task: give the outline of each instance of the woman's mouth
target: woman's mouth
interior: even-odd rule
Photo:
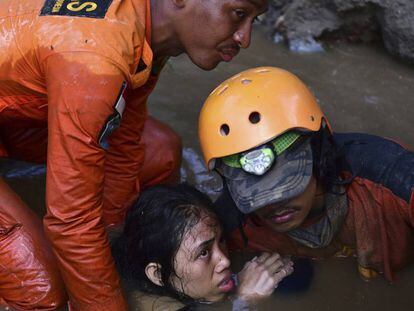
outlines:
[[[227,293],[231,291],[232,291],[235,285],[234,280],[230,277],[231,278],[227,278],[221,282],[220,283],[218,287],[222,293]]]

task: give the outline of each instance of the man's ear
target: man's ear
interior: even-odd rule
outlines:
[[[161,278],[161,265],[157,263],[150,263],[146,266],[145,271],[145,273],[149,280],[155,284],[159,286],[164,286],[164,285]]]

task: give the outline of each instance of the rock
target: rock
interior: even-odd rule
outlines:
[[[414,18],[414,0],[272,0],[269,11],[266,16],[265,24],[272,29],[273,38],[278,38],[282,35],[293,51],[319,51],[318,44],[315,40],[344,40],[354,42],[360,42],[383,41],[387,50],[394,55],[414,64]]]
[[[318,37],[325,31],[333,31],[337,29],[341,26],[342,22],[335,10],[329,7],[329,0],[315,0],[311,1],[305,0],[299,0],[293,2],[286,10],[284,16],[284,26],[286,29],[286,36],[290,39],[306,38],[309,36]]]
[[[414,21],[413,17],[414,13],[414,1],[412,0],[402,1],[404,0],[396,1],[389,0],[387,8],[383,9],[383,13],[379,17],[380,23],[382,27],[382,34],[384,43],[387,50],[391,53],[399,57],[412,63],[414,63]]]

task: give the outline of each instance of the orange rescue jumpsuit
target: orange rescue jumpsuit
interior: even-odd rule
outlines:
[[[121,222],[131,201],[136,198],[142,186],[172,179],[176,176],[180,155],[180,141],[169,128],[152,119],[147,119],[146,100],[156,83],[157,75],[152,73],[153,56],[150,46],[150,11],[149,0],[109,0],[93,1],[53,0],[2,0],[0,4],[0,125],[0,155],[41,162],[47,155],[46,215],[44,221],[45,232],[52,244],[73,310],[125,310],[126,306],[111,256],[105,226]],[[44,274],[34,283],[28,273],[15,273],[10,277],[11,269],[0,267],[0,297],[16,309],[54,309],[65,301],[59,274],[54,269],[45,247],[37,247],[36,237],[43,233],[25,235],[27,242],[27,253],[32,253],[29,247],[36,248],[42,260],[25,262],[26,270],[45,269]],[[0,262],[15,263],[16,247],[10,241],[12,235],[26,226],[20,216],[12,215],[14,206],[21,211],[24,204],[10,194],[10,190],[0,180]],[[8,290],[13,282],[18,282],[29,300]],[[111,132],[121,118],[117,131]],[[150,135],[143,134],[144,122],[146,130]],[[127,87],[122,93],[124,82]]]

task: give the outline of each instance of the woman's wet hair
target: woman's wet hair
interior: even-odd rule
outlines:
[[[112,248],[112,252],[118,271],[125,282],[130,286],[151,294],[163,296],[167,295],[178,299],[184,302],[191,302],[191,298],[173,288],[171,280],[176,275],[174,261],[178,250],[185,234],[205,217],[210,217],[217,219],[212,202],[207,196],[195,189],[185,184],[176,186],[154,186],[142,192],[138,200],[132,207],[127,214],[124,230],[122,234],[115,242]],[[145,268],[150,263],[158,263],[161,267],[161,278],[163,286],[159,286],[150,281],[145,273]]]

